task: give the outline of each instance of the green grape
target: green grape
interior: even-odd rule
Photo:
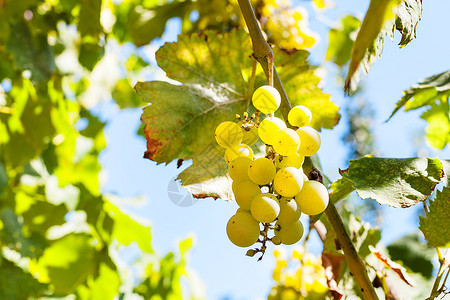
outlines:
[[[264,185],[270,183],[274,179],[276,172],[275,166],[272,161],[267,158],[258,158],[250,163],[248,169],[248,177],[255,183],[259,185]]]
[[[256,143],[259,138],[258,133],[258,128],[253,126],[255,125],[253,124],[245,124],[245,123],[241,121],[237,124],[240,126],[241,126],[243,133],[243,138],[242,143],[250,146]]]
[[[251,213],[254,218],[258,221],[262,223],[270,223],[274,221],[277,217],[280,211],[280,206],[277,198],[273,195],[269,193],[261,193],[263,194],[258,194],[254,196],[251,204]]]
[[[279,200],[280,206],[280,212],[278,216],[278,220],[280,223],[287,224],[291,224],[300,219],[301,213],[300,207],[294,199],[290,198],[282,198]]]
[[[301,190],[295,197],[296,202],[298,203],[302,212],[309,215],[315,215],[319,214],[325,210],[328,204],[329,200],[329,195],[327,189],[323,184],[316,181],[310,181],[305,182]]]
[[[296,152],[295,154],[287,156],[277,155],[275,162],[276,167],[280,169],[282,168],[289,167],[294,167],[298,169],[301,168],[302,165],[304,161],[304,156],[300,155]]]
[[[215,138],[217,142],[221,147],[228,148],[232,147],[237,146],[242,142],[243,136],[243,132],[240,126],[233,122],[229,121],[225,121],[220,124],[216,127],[215,134]]]
[[[235,159],[239,157],[247,157],[251,159],[253,159],[253,151],[249,146],[244,144],[240,144],[240,145],[226,149],[224,157],[225,160],[228,165]]]
[[[275,117],[269,117],[265,119],[259,124],[258,130],[258,134],[262,141],[267,144],[272,145],[273,145],[276,139],[276,134],[277,134],[279,130],[286,128],[286,124],[285,123],[282,119]]]
[[[271,114],[277,110],[281,102],[281,98],[279,93],[274,87],[267,85],[262,86],[255,90],[252,97],[252,103],[256,109],[260,111],[265,114]]]
[[[293,107],[289,112],[288,117],[288,121],[291,125],[299,127],[303,127],[309,125],[311,121],[312,117],[312,113],[311,112],[307,107],[300,105]]]
[[[275,245],[280,245],[281,243],[281,239],[277,236],[275,236],[271,238],[272,243]]]
[[[251,181],[244,181],[239,183],[238,183],[236,187],[236,191],[234,194],[236,202],[241,208],[248,210],[250,210],[250,206],[252,201],[252,198],[256,195],[262,193],[260,187],[256,184]]]
[[[281,195],[285,197],[293,197],[301,191],[303,185],[303,181],[302,171],[293,167],[287,167],[279,170],[276,174],[274,180],[274,187],[277,192]]]
[[[319,133],[313,128],[308,126],[300,128],[295,132],[297,132],[299,136],[301,141],[300,146],[298,150],[298,154],[305,156],[311,156],[315,154],[319,149],[321,144],[321,141]]]
[[[274,230],[275,236],[278,236],[280,239],[282,244],[289,245],[295,244],[296,243],[302,238],[304,229],[302,224],[299,219],[295,222],[290,224],[286,224],[282,223],[278,220],[275,225],[280,228]]]
[[[296,154],[301,144],[300,138],[296,131],[292,129],[288,128],[284,128],[279,131],[276,135],[275,140],[273,147],[276,152],[281,155],[287,156]]]
[[[228,221],[226,229],[229,240],[234,244],[240,247],[247,247],[252,245],[258,240],[260,232],[259,222],[255,220],[250,213],[246,212],[239,212],[232,216]]]
[[[233,181],[240,182],[249,180],[248,171],[249,166],[252,162],[251,158],[245,157],[238,157],[231,162],[229,166],[229,174]]]

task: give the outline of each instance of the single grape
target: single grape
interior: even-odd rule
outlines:
[[[276,172],[275,166],[272,161],[267,158],[258,158],[250,163],[248,169],[248,177],[255,183],[259,185],[264,185],[270,183],[274,179]]]
[[[274,187],[277,192],[281,195],[285,197],[293,197],[301,191],[303,184],[303,180],[302,171],[293,167],[287,167],[279,170],[276,174],[274,180]]]
[[[233,147],[239,145],[242,141],[243,137],[243,133],[241,127],[235,123],[230,121],[226,121],[219,124],[216,128],[215,133],[215,137],[217,142],[221,147],[228,148]]]
[[[321,141],[319,133],[313,128],[308,126],[297,129],[297,131],[296,131],[300,138],[301,142],[298,151],[299,154],[305,156],[311,156],[315,154],[319,149],[321,144]]]
[[[301,105],[300,105],[293,107],[289,112],[288,117],[288,121],[291,125],[299,127],[303,127],[309,125],[311,121],[312,115],[311,111],[306,107]]]
[[[296,152],[295,154],[287,156],[277,155],[275,162],[276,167],[280,169],[282,168],[289,167],[294,167],[298,169],[301,168],[302,165],[304,161],[304,156],[300,155]]]
[[[263,194],[258,194],[254,196],[251,204],[251,213],[254,218],[258,221],[262,223],[269,223],[274,221],[277,217],[280,211],[280,208],[278,200],[275,196],[269,193],[261,193]]]
[[[291,224],[300,219],[301,213],[300,207],[294,199],[290,198],[284,198],[284,197],[279,200],[280,206],[280,212],[278,216],[278,220],[280,223],[287,224]]]
[[[225,161],[228,165],[235,159],[239,157],[247,157],[251,159],[253,159],[253,151],[249,146],[244,144],[240,144],[240,145],[226,149],[224,156]]]
[[[286,156],[292,155],[296,154],[301,144],[300,138],[296,131],[292,129],[288,128],[283,129],[279,130],[275,137],[275,141],[273,145],[274,149],[278,154]]]
[[[250,210],[250,204],[251,206],[252,199],[255,195],[260,194],[262,193],[260,187],[256,184],[249,180],[250,181],[245,181],[238,183],[236,187],[236,191],[234,194],[236,202],[241,208],[248,210]]]
[[[265,114],[271,114],[277,110],[281,102],[281,98],[279,93],[274,87],[267,85],[262,86],[255,90],[252,97],[252,103],[256,109],[260,111]]]
[[[271,238],[272,243],[275,245],[280,245],[281,243],[281,239],[277,236],[275,236]]]
[[[319,214],[325,210],[328,205],[329,199],[329,195],[327,189],[323,184],[316,181],[311,180],[304,182],[303,187],[299,193],[295,197],[296,202],[298,203],[302,212],[309,215],[315,215]]]
[[[256,126],[255,128],[253,124],[245,124],[245,123],[241,121],[237,124],[240,126],[241,126],[243,133],[243,138],[242,143],[250,146],[256,143],[259,138],[258,133],[258,129]]]
[[[286,128],[286,124],[285,123],[282,119],[275,117],[269,117],[265,119],[259,124],[258,130],[258,134],[262,141],[267,144],[272,145],[275,143],[276,138],[276,134],[277,134],[279,130]]]
[[[303,227],[302,223],[298,220],[295,222],[290,224],[286,224],[282,223],[278,220],[275,225],[280,228],[274,230],[275,236],[278,236],[280,239],[282,244],[289,245],[295,244],[296,243],[302,238],[303,234]]]
[[[231,162],[229,166],[229,174],[233,181],[240,182],[249,180],[248,171],[248,169],[252,161],[250,158],[246,157],[238,157]]]
[[[250,249],[246,252],[246,256],[253,257],[256,253],[256,251],[252,249]]]
[[[259,222],[254,219],[250,213],[244,212],[239,212],[232,216],[228,221],[226,229],[229,240],[234,244],[240,247],[247,247],[252,245],[258,240],[260,232]]]

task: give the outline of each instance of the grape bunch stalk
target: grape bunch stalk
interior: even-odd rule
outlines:
[[[229,167],[228,172],[232,180],[232,188],[234,196],[239,208],[227,223],[226,229],[228,237],[232,243],[240,247],[249,247],[256,243],[261,243],[261,247],[248,250],[246,255],[253,256],[260,251],[262,257],[266,249],[266,243],[291,245],[297,243],[302,237],[304,230],[300,218],[301,214],[316,215],[324,211],[329,201],[327,188],[320,182],[310,180],[303,172],[302,168],[304,157],[314,155],[319,149],[321,142],[318,132],[309,126],[312,116],[311,112],[307,107],[299,105],[292,108],[288,115],[288,121],[292,128],[288,128],[285,121],[273,115],[280,105],[281,97],[277,90],[268,84],[255,90],[252,97],[252,104],[257,109],[257,113],[250,116],[245,112],[242,118],[237,114],[238,122],[226,121],[218,125],[215,131],[215,137],[218,144],[222,147],[226,148],[224,158]],[[266,152],[264,157],[255,157],[251,145],[255,144],[259,138],[266,144]],[[260,113],[267,115],[259,122]]]

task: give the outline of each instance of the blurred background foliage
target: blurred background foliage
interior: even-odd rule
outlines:
[[[143,58],[143,52],[150,42],[161,37],[170,18],[181,18],[183,33],[193,33],[208,29],[222,32],[245,26],[236,0],[80,0],[0,0],[0,299],[56,298],[70,296],[80,299],[106,299],[136,297],[147,299],[197,299],[203,296],[195,292],[195,282],[187,265],[189,252],[193,245],[192,237],[188,237],[178,243],[178,249],[163,255],[156,252],[152,244],[150,226],[122,208],[120,203],[131,201],[102,193],[102,171],[98,158],[107,145],[103,130],[106,124],[98,117],[96,110],[102,101],[114,101],[119,109],[136,108],[143,104],[132,88],[138,79],[158,71]],[[322,258],[313,256],[300,247],[291,254],[276,252],[277,265],[273,272],[274,284],[269,299],[321,299],[352,290],[351,294],[360,295],[346,268],[341,252],[337,251],[332,234],[325,235],[330,224],[319,222],[309,228],[323,233],[324,251]],[[253,5],[269,42],[287,49],[311,48],[320,37],[308,28],[308,15],[305,9],[295,6],[288,0],[254,0]],[[409,236],[391,245],[385,250],[409,271],[417,272],[421,288],[427,289],[426,279],[431,278],[433,256],[416,236]],[[349,144],[349,157],[355,158],[375,151],[371,139],[370,108],[360,103],[348,108],[350,129],[345,139]],[[326,58],[341,67],[349,63],[351,49],[360,20],[353,16],[345,16],[338,27],[330,29],[330,45]],[[370,254],[369,245],[376,245],[379,240],[379,230],[343,211],[343,215],[363,257]],[[137,246],[140,253],[130,261],[125,254],[131,245]],[[372,273],[383,272],[391,268],[373,261]],[[312,3],[318,9],[326,8],[333,3],[316,0]],[[377,206],[369,205],[358,209],[371,213],[377,210]],[[413,249],[408,255],[401,255],[405,249]],[[330,269],[342,271],[330,274]]]

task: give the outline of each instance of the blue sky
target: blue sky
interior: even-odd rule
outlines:
[[[176,248],[176,241],[190,235],[195,235],[195,246],[191,254],[189,264],[205,284],[208,299],[245,299],[266,298],[273,283],[271,278],[274,260],[270,253],[260,262],[245,256],[245,249],[234,246],[227,239],[225,229],[227,221],[237,208],[237,204],[211,199],[202,200],[189,207],[178,207],[168,198],[167,187],[181,170],[176,168],[176,164],[159,165],[142,157],[145,150],[145,141],[135,134],[139,125],[140,109],[131,109],[119,111],[111,104],[102,104],[101,115],[110,122],[106,128],[108,147],[101,155],[101,162],[106,174],[105,193],[112,193],[125,197],[144,196],[146,201],[135,207],[126,207],[132,212],[150,221],[152,225],[153,245],[161,255]],[[382,58],[373,66],[368,76],[363,79],[366,89],[366,98],[375,110],[374,134],[377,148],[383,157],[408,157],[417,156],[416,137],[423,133],[425,122],[419,118],[421,111],[405,113],[401,111],[389,123],[384,123],[403,91],[423,78],[449,69],[450,24],[446,21],[450,7],[450,1],[424,1],[423,17],[417,28],[417,39],[405,48],[398,49],[399,35],[397,31],[395,41],[386,40]],[[319,152],[324,171],[332,180],[338,178],[338,169],[347,167],[345,145],[340,141],[346,129],[346,115],[334,130],[327,130],[322,133],[322,146]],[[384,207],[384,226],[382,242],[387,244],[407,233],[417,230],[416,208],[398,209]],[[306,6],[310,14],[310,28],[318,33],[322,38],[319,44],[311,50],[311,60],[319,64],[324,58],[327,43],[327,34],[329,27],[323,22],[315,19],[315,14],[306,1],[296,1]],[[338,1],[336,7],[325,12],[326,18],[334,22],[347,13],[363,16],[369,1],[354,1]],[[336,71],[331,65],[326,65],[330,72],[325,83],[324,91],[332,95],[332,100],[340,106],[352,99],[344,97],[342,89],[335,85],[333,76]],[[164,37],[153,45],[155,50],[166,41],[174,41],[179,30],[180,22],[173,19]],[[449,149],[439,152],[422,145],[422,152],[430,157],[449,158]],[[313,241],[312,252],[320,253],[320,243]]]

